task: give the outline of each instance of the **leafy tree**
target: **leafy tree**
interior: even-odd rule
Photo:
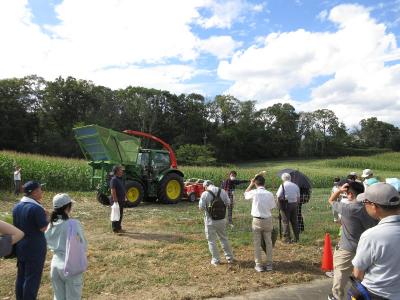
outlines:
[[[214,165],[216,161],[213,151],[210,147],[203,145],[187,144],[179,147],[176,152],[178,163],[186,165],[195,165],[199,166]]]
[[[399,134],[399,129],[393,125],[385,122],[380,121],[375,117],[371,117],[373,118],[364,119],[360,121],[360,127],[359,136],[366,146],[371,146],[381,148],[390,147],[391,140],[392,136]]]

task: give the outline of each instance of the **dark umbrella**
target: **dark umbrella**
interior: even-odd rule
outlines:
[[[311,189],[312,187],[311,181],[309,179],[306,175],[301,172],[297,170],[293,170],[293,169],[288,168],[280,171],[276,174],[280,177],[283,173],[289,173],[291,176],[291,181],[299,186],[299,188],[304,189]]]

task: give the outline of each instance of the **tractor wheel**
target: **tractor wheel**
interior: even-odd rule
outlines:
[[[193,192],[189,194],[188,197],[188,201],[191,202],[195,202],[197,198],[196,199],[196,194],[197,193]]]
[[[97,199],[102,205],[108,206],[112,205],[110,204],[110,200],[109,196],[106,195],[102,193],[98,192],[96,197]]]
[[[162,180],[159,187],[158,196],[159,200],[163,203],[168,204],[175,204],[179,202],[181,200],[183,192],[184,187],[183,186],[183,178],[177,174],[173,173],[168,173]]]
[[[125,187],[126,189],[126,199],[127,199],[126,203],[126,207],[134,207],[138,206],[143,199],[144,197],[144,190],[143,185],[136,181],[126,181]]]

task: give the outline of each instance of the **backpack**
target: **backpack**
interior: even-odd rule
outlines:
[[[207,210],[209,214],[213,220],[221,220],[225,218],[226,214],[226,207],[225,202],[221,199],[220,195],[221,193],[221,189],[218,189],[218,192],[216,196],[213,192],[212,192],[208,190],[206,191],[211,194],[213,198],[209,204],[207,208]]]
[[[86,252],[86,247],[84,242],[78,234],[78,225],[76,221],[72,219],[68,219],[68,229],[66,245],[66,249],[64,267],[64,276],[68,277],[80,274],[87,270],[88,264]]]

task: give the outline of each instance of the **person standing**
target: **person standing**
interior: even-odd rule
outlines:
[[[17,165],[16,167],[15,165],[14,176],[14,194],[18,196],[20,192],[21,186],[21,168]]]
[[[339,242],[334,252],[333,261],[334,266],[332,292],[328,297],[328,299],[333,300],[338,299],[342,300],[347,298],[344,291],[349,280],[353,267],[351,262],[355,255],[358,242],[361,235],[364,231],[376,225],[377,222],[369,216],[363,204],[356,201],[356,197],[364,191],[362,183],[350,180],[346,180],[346,182],[340,182],[338,188],[330,197],[328,201],[334,211],[340,215],[342,231]],[[348,204],[340,200],[341,194],[345,194],[348,201]]]
[[[251,214],[253,218],[252,223],[253,238],[255,262],[255,270],[258,272],[271,271],[273,270],[272,261],[272,253],[273,249],[271,235],[273,228],[271,209],[275,208],[276,206],[273,194],[265,189],[265,179],[262,175],[258,175],[253,179],[252,179],[244,194],[245,200],[251,200],[252,202]],[[266,247],[267,262],[265,266],[262,263],[262,247],[261,249],[262,238],[265,241]]]
[[[398,191],[392,186],[386,183],[377,183],[366,189],[365,193],[361,194],[357,197],[357,201],[362,201],[368,214],[373,218],[379,221],[378,225],[365,231],[360,238],[354,259],[351,261],[354,267],[353,274],[356,279],[360,280],[367,289],[373,300],[378,299],[400,299],[400,257],[398,253],[398,249],[400,244],[400,199]]]
[[[233,227],[233,217],[234,197],[234,192],[237,185],[238,185],[249,182],[246,180],[238,180],[237,177],[237,173],[234,169],[229,173],[229,177],[225,180],[223,181],[222,186],[223,188],[226,192],[227,193],[230,200],[230,204],[228,208],[228,222],[231,227]]]
[[[364,169],[362,174],[361,176],[363,179],[364,189],[368,188],[367,187],[379,182],[377,178],[375,178],[371,169]]]
[[[68,236],[70,215],[72,207],[72,200],[68,194],[58,194],[53,197],[53,210],[50,217],[50,224],[45,234],[45,235],[49,249],[53,252],[53,257],[51,263],[51,269],[50,273],[54,295],[54,300],[81,299],[83,279],[83,273],[70,276],[65,276],[64,271],[66,247]],[[84,244],[86,249],[87,245],[79,220],[72,220],[76,223],[77,234],[76,238]],[[73,253],[76,255],[80,253]]]
[[[46,240],[44,234],[48,224],[48,217],[46,212],[40,203],[43,197],[43,193],[40,183],[35,181],[28,181],[23,186],[24,196],[17,205],[13,208],[13,222],[16,227],[23,231],[25,235],[23,239],[16,244],[17,267],[16,290],[16,300],[31,300],[36,299],[39,288],[45,260],[46,252]]]
[[[284,236],[286,243],[299,242],[299,232],[297,210],[298,212],[298,205],[300,198],[300,189],[295,183],[291,182],[291,176],[287,173],[283,173],[281,176],[282,182],[276,194],[279,201],[280,209],[282,213],[282,217]],[[291,236],[289,222],[291,224],[293,232],[294,238],[292,241]]]
[[[219,252],[217,246],[217,238],[219,239],[227,261],[230,265],[234,261],[233,254],[226,233],[226,218],[225,220],[226,209],[230,204],[230,200],[227,194],[224,190],[217,187],[213,185],[211,181],[207,180],[202,184],[205,190],[202,194],[199,201],[199,209],[204,211],[205,234],[208,242],[209,250],[212,256],[211,263],[212,265],[216,266],[220,264],[220,257]],[[219,197],[223,202],[225,206],[225,212],[223,218],[221,215],[221,219],[213,219],[210,213],[210,209],[212,202],[217,200],[216,197]]]
[[[125,203],[126,195],[126,191],[123,179],[124,170],[121,165],[115,165],[112,170],[114,175],[111,179],[110,183],[111,195],[111,204],[115,202],[119,204],[120,212],[120,217],[119,221],[112,221],[112,229],[114,233],[121,233],[126,232],[122,228],[121,224],[123,216],[123,208]]]

